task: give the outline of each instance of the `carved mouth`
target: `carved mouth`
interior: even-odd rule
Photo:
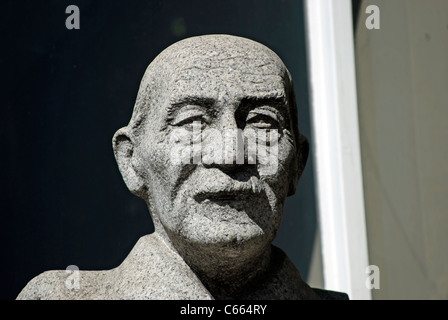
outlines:
[[[249,202],[253,199],[259,196],[263,191],[259,189],[254,189],[250,186],[246,188],[229,189],[221,190],[210,190],[198,192],[193,196],[194,200],[200,203],[207,200],[214,202],[221,203],[244,202]]]

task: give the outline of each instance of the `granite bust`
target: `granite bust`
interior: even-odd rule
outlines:
[[[227,35],[207,35],[185,39],[172,45],[159,54],[148,67],[142,79],[131,119],[128,125],[118,130],[113,137],[113,149],[120,172],[129,190],[147,203],[156,231],[141,238],[123,262],[115,269],[98,271],[79,271],[79,289],[66,286],[67,274],[65,270],[47,271],[32,279],[19,295],[18,299],[344,299],[344,294],[310,288],[302,279],[297,269],[283,252],[271,244],[279,227],[287,195],[293,195],[308,156],[308,141],[299,132],[295,99],[291,76],[280,58],[264,45],[248,39]]]

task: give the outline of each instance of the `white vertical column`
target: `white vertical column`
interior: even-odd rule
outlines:
[[[355,72],[354,47],[351,0],[304,0],[305,9],[309,74],[310,97],[313,134],[313,155],[315,160],[317,193],[322,250],[325,289],[347,292],[352,299],[371,299],[371,293],[365,283],[368,276],[365,272],[368,265],[368,258],[361,162]]]

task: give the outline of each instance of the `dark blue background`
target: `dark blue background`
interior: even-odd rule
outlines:
[[[260,42],[271,48],[283,59],[294,79],[299,111],[299,124],[302,131],[311,141],[302,1],[295,0],[135,1],[75,0],[71,1],[2,1],[1,17],[2,39],[1,60],[2,80],[2,114],[0,118],[1,158],[0,244],[4,247],[0,265],[0,299],[13,299],[32,277],[48,269],[63,269],[73,264],[82,269],[111,269],[124,259],[139,237],[154,230],[145,203],[130,193],[123,182],[114,159],[111,142],[114,132],[129,121],[140,80],[147,66],[158,53],[171,44],[183,38],[202,34],[223,33],[243,36]],[[304,175],[299,183],[296,196],[289,198],[282,226],[275,243],[287,253],[299,269],[303,277],[307,278],[317,224],[312,161],[310,156]],[[65,26],[65,8],[72,3],[80,8],[80,30],[67,30]]]

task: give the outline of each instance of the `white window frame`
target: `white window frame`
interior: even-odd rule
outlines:
[[[359,135],[359,128],[357,102],[352,13],[351,0],[304,0],[309,76],[310,98],[312,122],[312,153],[315,163],[315,169],[318,211],[322,248],[324,289],[346,292],[351,299],[371,299],[371,293],[366,284],[367,277],[368,255]]]

